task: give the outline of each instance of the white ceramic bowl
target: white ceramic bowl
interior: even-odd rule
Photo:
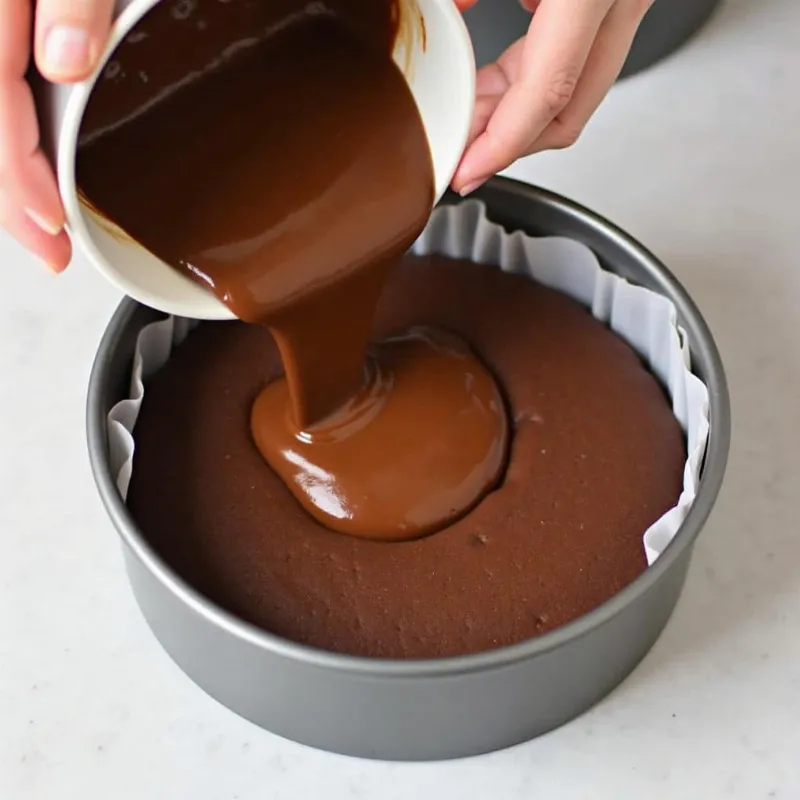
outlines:
[[[55,85],[36,80],[35,90],[45,147],[55,162],[61,194],[73,243],[85,252],[96,268],[121,290],[139,302],[166,313],[201,319],[229,319],[231,312],[209,292],[169,267],[96,215],[79,201],[75,179],[76,144],[83,114],[96,79],[117,45],[137,23],[159,0],[125,0],[117,3],[110,38],[103,58],[95,74],[83,83],[71,86]],[[416,100],[427,134],[433,158],[436,200],[440,198],[450,183],[467,140],[475,99],[475,64],[471,42],[465,25],[452,0],[400,0],[402,22],[393,57],[403,72]]]

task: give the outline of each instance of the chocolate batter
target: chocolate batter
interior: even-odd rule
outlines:
[[[493,268],[438,258],[408,259],[392,277],[380,303],[374,336],[382,338],[423,325],[449,330],[467,340],[492,368],[506,391],[514,424],[512,451],[503,484],[463,518],[433,536],[393,545],[332,533],[303,512],[276,473],[266,470],[249,434],[250,408],[262,387],[281,372],[279,355],[265,329],[234,323],[202,324],[148,385],[136,430],[136,453],[128,504],[142,531],[168,563],[207,596],[240,617],[284,637],[329,650],[379,657],[434,657],[476,652],[531,638],[586,613],[621,590],[646,568],[641,534],[679,499],[685,453],[684,437],[659,383],[642,365],[634,351],[576,303],[521,276],[503,274]]]
[[[425,133],[413,97],[391,56],[401,14],[396,0],[335,0],[331,3],[195,0],[157,6],[121,45],[88,104],[78,162],[78,183],[90,203],[161,259],[209,287],[240,319],[269,326],[283,358],[285,378],[275,376],[252,408],[253,435],[262,454],[304,506],[321,522],[341,532],[388,540],[414,538],[441,528],[473,507],[499,481],[506,459],[508,428],[502,397],[491,375],[465,345],[431,331],[366,349],[376,304],[388,273],[425,226],[433,202],[433,169]]]

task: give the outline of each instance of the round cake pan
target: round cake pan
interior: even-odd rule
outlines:
[[[476,193],[497,223],[535,235],[565,235],[589,245],[607,269],[672,298],[691,343],[694,370],[710,389],[711,432],[697,499],[677,536],[653,566],[611,600],[576,621],[532,640],[479,654],[435,660],[391,661],[335,654],[292,643],[242,621],[213,603],[180,578],[150,546],[120,498],[108,460],[106,421],[108,410],[127,393],[136,337],[141,328],[160,315],[128,299],[120,305],[102,340],[90,380],[87,411],[88,445],[95,481],[108,513],[123,542],[127,571],[138,603],[158,640],[187,675],[216,700],[271,732],[308,745],[348,755],[395,760],[431,760],[465,756],[503,748],[540,735],[583,713],[617,686],[651,648],[675,608],[686,574],[694,543],[713,506],[724,475],[730,439],[729,399],[722,363],[708,327],[684,289],[653,255],[610,223],[570,201],[536,188],[496,177]],[[455,196],[446,196],[444,203],[460,202]]]

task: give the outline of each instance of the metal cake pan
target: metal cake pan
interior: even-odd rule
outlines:
[[[101,342],[89,383],[87,413],[88,445],[92,469],[102,501],[122,540],[127,571],[137,601],[158,640],[183,671],[211,696],[237,713],[276,734],[321,749],[354,756],[395,760],[432,760],[467,756],[503,748],[543,734],[584,712],[617,686],[652,647],[673,611],[682,588],[695,541],[715,503],[725,470],[730,440],[730,406],[723,366],[708,326],[684,289],[654,256],[618,228],[588,210],[550,192],[497,177],[476,193],[496,222],[537,235],[567,235],[590,246],[607,269],[671,298],[690,340],[694,371],[710,389],[711,430],[698,496],[681,529],[659,560],[624,590],[587,615],[533,640],[474,655],[432,660],[389,661],[329,653],[293,643],[248,624],[214,604],[179,577],[149,545],[121,500],[107,458],[106,416],[110,408],[127,393],[136,335],[160,314],[130,300],[122,301]],[[442,202],[459,202],[454,195]]]

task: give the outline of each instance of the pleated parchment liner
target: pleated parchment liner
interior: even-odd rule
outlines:
[[[676,534],[695,499],[700,470],[709,432],[709,407],[707,387],[690,371],[690,357],[686,333],[678,327],[676,309],[670,300],[645,288],[637,287],[601,268],[593,252],[581,243],[561,237],[532,238],[520,232],[509,233],[487,219],[483,204],[472,201],[436,210],[412,251],[421,255],[433,253],[498,266],[509,273],[526,274],[546,286],[565,293],[589,309],[591,313],[632,346],[666,388],[671,399],[673,410],[686,435],[688,457],[684,471],[683,489],[678,504],[653,523],[642,537],[649,565],[655,561]],[[167,362],[173,349],[181,343],[197,321],[171,317],[144,327],[137,338],[129,397],[116,404],[108,414],[109,457],[121,496],[126,497],[132,470],[135,444],[134,428],[149,378]]]

